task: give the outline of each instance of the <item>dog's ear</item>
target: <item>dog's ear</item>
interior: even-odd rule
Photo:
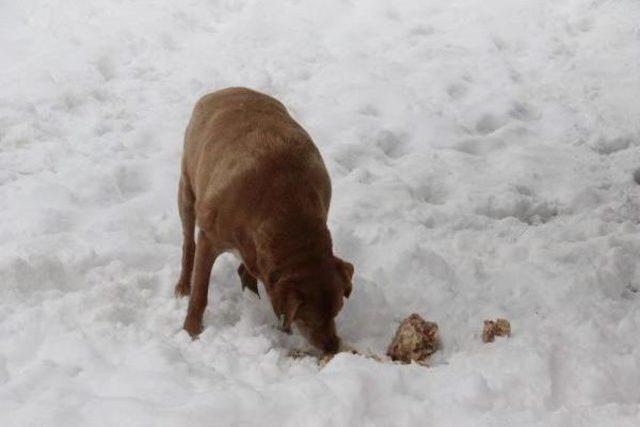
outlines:
[[[291,291],[287,292],[280,292],[278,295],[278,300],[276,304],[276,313],[278,316],[278,328],[282,331],[290,334],[292,324],[296,317],[298,310],[302,303],[302,299],[297,291]]]
[[[352,290],[352,280],[354,272],[354,266],[350,263],[342,260],[336,257],[336,259],[340,273],[344,280],[344,296],[348,299],[350,295]]]

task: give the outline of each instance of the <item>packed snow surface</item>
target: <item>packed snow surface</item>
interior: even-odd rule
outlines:
[[[191,426],[252,425],[271,426],[640,425],[640,187],[633,178],[640,165],[640,4],[635,0],[556,0],[256,1],[3,0],[0,9],[0,426]],[[366,352],[383,353],[400,321],[413,311],[439,324],[443,345],[428,367],[384,363],[344,353],[321,369],[313,358],[292,359],[287,353],[304,345],[301,337],[281,335],[268,302],[241,290],[234,258],[226,254],[215,265],[202,338],[193,342],[181,328],[187,302],[171,295],[179,272],[181,233],[175,200],[183,133],[195,101],[204,94],[227,86],[247,86],[277,96],[315,139],[332,177],[334,193],[329,222],[337,254],[355,264],[354,292],[337,320],[343,339]],[[487,345],[480,341],[483,319],[509,318],[514,335]]]

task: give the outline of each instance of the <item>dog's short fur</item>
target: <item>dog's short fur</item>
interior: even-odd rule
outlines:
[[[175,289],[176,295],[191,295],[183,328],[194,337],[202,331],[202,317],[206,305],[211,270],[217,256],[226,251],[238,251],[243,261],[238,271],[242,284],[257,293],[257,279],[263,281],[274,311],[287,331],[294,323],[313,345],[326,352],[337,352],[340,343],[333,320],[343,306],[343,298],[350,295],[353,266],[334,256],[330,234],[326,225],[331,193],[330,180],[321,156],[308,134],[291,117],[284,106],[274,98],[245,88],[228,88],[205,96],[198,101],[186,131],[178,200],[184,236],[181,276]],[[196,243],[194,236],[196,223],[199,229]]]

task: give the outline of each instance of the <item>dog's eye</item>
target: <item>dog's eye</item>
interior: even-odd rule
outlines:
[[[268,276],[269,285],[274,285],[278,280],[280,276],[276,271],[273,271],[269,273]]]
[[[297,313],[304,315],[307,311],[307,307],[305,303],[300,303],[300,304],[297,310]]]

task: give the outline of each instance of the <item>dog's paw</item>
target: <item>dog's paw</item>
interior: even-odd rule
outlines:
[[[193,340],[197,339],[199,335],[203,330],[202,324],[201,321],[194,320],[189,318],[186,318],[183,327],[183,329],[190,335]]]

